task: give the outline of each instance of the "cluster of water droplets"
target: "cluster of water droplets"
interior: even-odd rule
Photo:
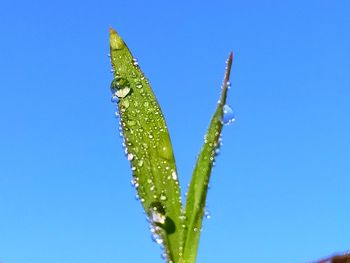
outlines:
[[[158,245],[162,245],[163,244],[163,240],[160,236],[155,229],[155,228],[159,228],[157,227],[153,227],[153,225],[150,229],[151,233],[152,233],[151,235],[152,241],[158,244]]]
[[[206,208],[204,212],[204,218],[209,219],[211,219],[211,214],[207,208]]]
[[[133,58],[132,62],[133,60],[133,65],[137,67],[139,66],[138,61],[136,58]]]
[[[213,138],[209,139],[208,134],[204,134],[204,143],[208,145],[208,150],[210,151],[210,155],[209,160],[206,154],[203,159],[210,161],[213,167],[214,165],[215,167],[215,161],[216,157],[220,154],[220,148],[222,147],[223,143],[222,135],[217,131],[215,135],[215,136],[219,136],[217,143]],[[227,125],[228,125],[235,121],[235,116],[231,107],[226,103],[222,106],[223,114],[221,120],[222,124]],[[227,81],[223,83],[222,88],[223,89],[227,88],[228,91],[231,87],[231,82]],[[205,209],[203,216],[204,218],[209,219],[211,218],[211,215],[207,209]],[[193,231],[197,232],[198,231],[202,231],[196,227],[194,227]],[[209,190],[209,182],[205,182],[206,185]],[[218,102],[219,105],[223,105],[220,99]],[[208,168],[202,168],[206,170]],[[228,61],[226,61],[227,65]],[[227,71],[227,66],[226,69]],[[186,195],[187,197],[187,192]]]
[[[228,125],[235,121],[235,116],[233,111],[231,107],[226,103],[223,107],[223,111],[222,120],[221,120],[223,124]],[[228,91],[231,87],[231,85],[230,81],[228,81],[222,85],[222,89],[226,87],[227,87]],[[221,102],[219,99],[218,103],[220,104]]]
[[[152,241],[159,245],[162,251],[161,256],[166,262],[170,262],[168,258],[168,254],[166,250],[166,245],[163,238],[162,237],[165,233],[164,227],[166,223],[167,218],[166,217],[165,209],[161,202],[153,202],[150,206],[148,216],[148,220],[150,224],[150,228],[151,236]]]
[[[111,102],[116,106],[115,113],[115,117],[119,119],[119,134],[123,141],[122,146],[127,160],[131,162],[136,158],[138,166],[142,166],[144,161],[138,159],[136,155],[129,151],[129,147],[133,144],[127,140],[129,139],[123,135],[123,128],[126,130],[130,129],[126,126],[128,125],[132,126],[134,124],[129,119],[127,124],[121,118],[120,120],[120,115],[119,111],[124,112],[129,107],[130,103],[126,96],[130,93],[131,89],[128,81],[124,78],[123,78],[117,73],[114,78],[111,84],[111,89],[112,93]],[[139,182],[139,178],[134,175],[131,181],[131,185],[137,190],[140,184]],[[135,199],[143,203],[145,201],[144,198],[140,198],[139,194],[136,194]],[[135,165],[131,167],[133,173],[136,169]],[[117,109],[119,105],[119,110]]]
[[[154,164],[160,169],[163,180],[163,184],[173,183],[178,184],[178,176],[171,162],[173,155],[165,124],[160,126],[162,115],[156,101],[151,94],[145,92],[144,86],[148,81],[143,74],[129,72],[131,77],[126,80],[120,76],[118,67],[117,72],[113,71],[114,77],[111,86],[112,95],[111,100],[116,107],[115,115],[119,120],[119,133],[124,143],[122,143],[126,159],[131,162],[131,168],[133,172],[133,177],[130,183],[134,187],[137,192],[136,197],[145,206],[149,200],[146,198],[150,192],[154,200],[158,200],[161,205],[152,206],[147,214],[148,221],[150,222],[150,228],[152,239],[155,243],[159,244],[163,250],[163,258],[169,262],[162,237],[163,230],[162,227],[166,222],[166,217],[164,208],[171,200],[166,191],[159,191],[151,177],[143,181],[143,176],[140,181],[138,170],[142,168],[147,160],[144,153],[151,148],[158,153],[159,159],[155,160]],[[129,96],[133,92],[142,96],[145,100],[135,100],[133,96]],[[133,133],[135,141],[129,142],[127,134]],[[131,64],[135,67],[139,67],[137,59],[133,59]],[[152,143],[141,142],[145,135]],[[146,127],[142,126],[143,121],[148,124]],[[139,125],[136,127],[131,127],[135,125]],[[179,202],[182,201],[180,196]]]

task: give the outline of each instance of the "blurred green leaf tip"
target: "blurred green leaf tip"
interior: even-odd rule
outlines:
[[[137,60],[133,56],[123,40],[114,29],[110,27],[110,57],[113,75],[113,79],[111,83],[112,101],[116,106],[116,111],[123,140],[123,145],[126,157],[130,163],[132,175],[132,184],[137,192],[137,196],[149,220],[152,239],[162,247],[162,256],[167,263],[195,263],[196,259],[203,217],[206,216],[205,208],[206,198],[212,168],[221,145],[221,133],[223,125],[232,123],[234,119],[231,108],[225,103],[230,84],[229,80],[232,62],[232,52],[226,62],[226,69],[221,89],[221,94],[207,131],[204,137],[204,142],[197,159],[187,194],[186,202],[182,202],[178,177],[173,150],[166,122],[156,98],[147,79],[141,70]]]

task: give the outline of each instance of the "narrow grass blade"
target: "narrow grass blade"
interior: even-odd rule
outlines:
[[[152,230],[156,243],[163,244],[167,255],[168,261],[177,262],[180,254],[181,218],[181,206],[180,191],[173,152],[168,130],[159,105],[146,78],[124,42],[114,29],[110,29],[110,50],[111,62],[114,72],[114,78],[111,85],[113,95],[112,100],[117,103],[120,119],[120,124],[123,134],[126,155],[131,164],[131,168],[133,176],[133,184],[137,190],[139,198],[152,225]]]
[[[183,262],[187,263],[191,263],[195,262],[196,258],[200,234],[204,212],[209,180],[216,153],[219,147],[219,140],[224,120],[224,115],[227,93],[229,85],[229,79],[232,62],[232,54],[231,52],[227,62],[227,66],[220,99],[218,103],[218,106],[212,119],[206,135],[205,136],[205,141],[198,158],[193,174],[189,188],[187,197],[185,213],[186,223],[186,230],[184,236],[184,243]]]

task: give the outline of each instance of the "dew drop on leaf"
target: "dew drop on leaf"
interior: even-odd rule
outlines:
[[[210,219],[211,217],[210,212],[206,210],[204,213],[204,216],[206,219]]]
[[[151,210],[151,221],[158,224],[164,224],[166,219],[165,215],[161,213],[154,207]]]
[[[137,123],[136,122],[132,120],[128,120],[127,123],[129,126],[133,126]]]
[[[171,145],[170,144],[169,140],[165,138],[161,138],[161,142],[160,140],[158,147],[158,152],[161,158],[168,160],[171,160],[172,156],[172,151],[170,147],[167,145]]]
[[[227,104],[223,106],[223,115],[222,120],[224,124],[229,124],[235,121],[235,117],[233,113],[233,111]]]
[[[115,92],[115,94],[118,98],[122,98],[126,97],[129,93],[131,89],[129,87],[125,87],[121,89],[120,89]]]
[[[130,153],[128,154],[127,155],[127,160],[129,161],[133,160],[134,156],[134,155]]]
[[[156,225],[161,225],[165,224],[166,219],[165,210],[161,202],[153,202],[150,206],[149,213],[150,221]]]
[[[176,171],[172,171],[172,174],[171,175],[173,180],[177,180],[177,176]]]
[[[131,185],[136,188],[138,188],[139,185],[138,178],[133,178],[131,181]]]
[[[158,244],[162,244],[163,242],[162,238],[157,234],[152,234],[151,236],[153,241]]]
[[[118,102],[119,98],[117,97],[119,96],[113,95],[111,99],[111,102],[114,103]]]
[[[138,66],[138,62],[136,58],[133,58],[133,64],[134,66]]]

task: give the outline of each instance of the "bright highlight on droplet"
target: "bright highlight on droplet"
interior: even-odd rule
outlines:
[[[165,223],[165,219],[166,219],[165,215],[164,215],[157,211],[153,209],[152,208],[151,214],[151,218],[152,222],[160,224],[164,224]]]
[[[172,174],[171,175],[173,180],[177,180],[177,176],[176,171],[172,171]]]
[[[118,98],[122,98],[126,97],[129,93],[131,89],[129,87],[125,87],[125,88],[117,90],[115,93],[115,94]]]

